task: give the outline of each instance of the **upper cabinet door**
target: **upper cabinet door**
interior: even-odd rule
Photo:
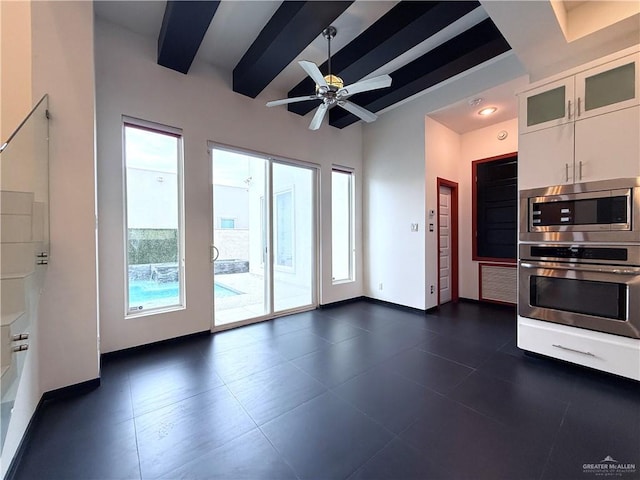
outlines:
[[[524,92],[519,97],[519,133],[526,133],[564,124],[573,120],[574,110],[573,100],[574,96],[574,77],[570,77]]]
[[[640,53],[629,55],[595,68],[588,70],[576,75],[576,120],[587,118],[640,104],[640,75],[639,71],[640,63]]]

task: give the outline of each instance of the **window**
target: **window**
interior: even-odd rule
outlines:
[[[220,228],[223,229],[235,229],[235,219],[231,218],[221,218],[220,221]]]
[[[126,119],[124,123],[124,153],[126,185],[126,232],[127,298],[126,312],[130,315],[161,309],[184,306],[183,232],[182,197],[182,138],[179,131],[147,122]]]
[[[293,197],[292,190],[275,193],[275,245],[276,261],[274,265],[284,267],[294,267],[294,244]]]
[[[517,153],[473,162],[472,166],[474,179],[473,188],[474,209],[473,228],[475,233],[473,247],[473,260],[516,260],[517,229]]]
[[[332,279],[334,283],[339,283],[354,280],[354,179],[353,172],[346,170],[333,168],[332,175],[331,189],[332,195]]]

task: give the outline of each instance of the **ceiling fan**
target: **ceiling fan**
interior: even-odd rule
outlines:
[[[323,76],[317,65],[312,62],[304,60],[297,62],[316,83],[316,90],[315,94],[272,101],[268,102],[265,106],[270,107],[311,100],[321,100],[322,102],[316,111],[310,124],[309,130],[318,130],[327,111],[337,105],[369,123],[377,120],[377,115],[347,100],[351,96],[357,93],[389,87],[393,79],[388,75],[381,75],[345,86],[341,78],[331,74],[331,41],[337,33],[336,27],[330,26],[321,32],[328,43],[328,75]]]

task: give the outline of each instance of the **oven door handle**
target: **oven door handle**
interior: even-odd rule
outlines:
[[[640,274],[640,268],[634,267],[615,267],[607,266],[609,267],[583,266],[574,265],[570,266],[555,263],[539,262],[520,262],[520,266],[524,268],[537,268],[550,269],[567,270],[588,272],[629,275],[636,275]]]

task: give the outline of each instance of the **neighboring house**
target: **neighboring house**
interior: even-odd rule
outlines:
[[[514,49],[447,83],[386,113],[371,125],[356,124],[341,130],[326,125],[314,133],[307,129],[309,118],[296,116],[283,109],[265,109],[264,102],[282,95],[268,89],[255,100],[230,91],[231,74],[196,60],[187,76],[155,63],[157,38],[136,33],[95,15],[92,2],[2,2],[2,139],[20,120],[32,103],[46,93],[50,95],[50,193],[51,259],[41,299],[38,332],[39,350],[33,361],[31,404],[21,412],[27,422],[42,393],[97,378],[100,374],[99,354],[210,329],[213,314],[209,254],[211,239],[211,177],[208,141],[320,165],[320,226],[330,223],[330,197],[327,188],[333,163],[353,169],[356,175],[356,281],[337,285],[332,284],[329,255],[330,235],[320,230],[320,305],[365,295],[425,311],[438,303],[427,287],[437,284],[437,245],[427,229],[436,201],[435,179],[440,176],[460,183],[461,200],[461,271],[460,296],[478,299],[477,264],[470,259],[470,161],[517,151],[517,121],[514,115],[494,125],[459,134],[428,115],[495,86],[527,75],[536,80],[638,43],[637,17],[619,21],[605,34],[561,45],[549,32],[549,18],[536,18],[539,2],[485,2],[481,3]],[[185,309],[129,321],[124,315],[124,211],[122,165],[122,115],[181,128],[184,140],[185,172],[186,285],[194,291]],[[218,229],[226,229],[233,218],[235,229],[247,222],[231,210],[216,219]],[[157,172],[145,172],[139,181],[159,181]],[[152,219],[139,219],[143,227],[156,226]],[[497,131],[509,132],[505,141],[496,139]],[[418,222],[419,232],[410,232],[411,223]]]

